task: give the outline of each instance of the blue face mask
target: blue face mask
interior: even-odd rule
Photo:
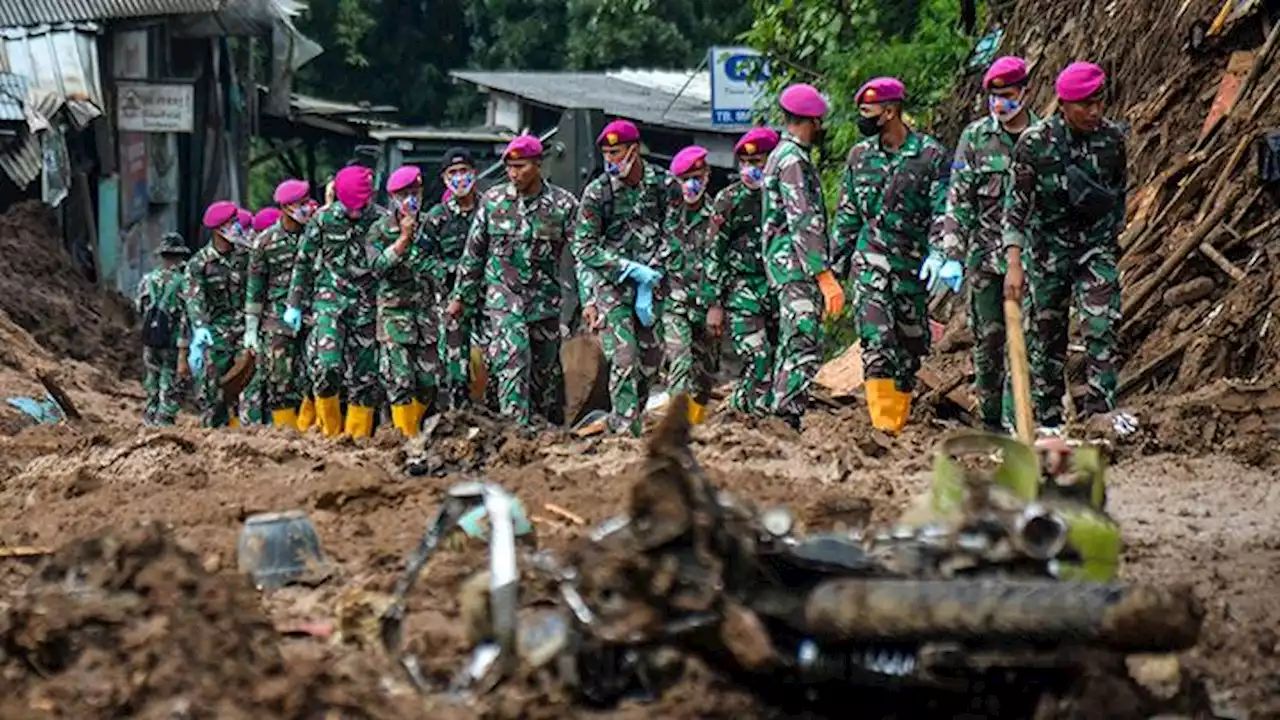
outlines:
[[[448,178],[448,186],[453,195],[458,196],[469,194],[475,183],[475,174],[467,172],[453,175]]]
[[[753,164],[743,164],[740,168],[740,176],[744,184],[748,187],[752,189],[758,188],[762,183],[763,177],[763,168]]]
[[[606,160],[604,164],[605,171],[609,176],[619,177],[627,175],[631,168],[635,157],[633,153],[628,153],[622,160],[615,162]]]
[[[410,195],[401,202],[401,212],[406,215],[416,214],[420,208],[419,198],[415,195]]]
[[[1015,117],[1022,109],[1022,104],[1016,99],[992,95],[988,99],[989,109],[992,115],[997,119],[1001,121],[1007,121]]]
[[[700,199],[705,191],[706,187],[705,182],[700,178],[687,178],[682,181],[682,193],[684,198],[687,203],[693,203]]]

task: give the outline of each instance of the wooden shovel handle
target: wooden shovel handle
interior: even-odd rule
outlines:
[[[1034,419],[1031,396],[1030,373],[1022,321],[1021,303],[1017,300],[1004,299],[1004,310],[1009,366],[1012,384],[1017,436],[1023,442],[1029,445],[1034,443]]]

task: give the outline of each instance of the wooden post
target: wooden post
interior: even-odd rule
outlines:
[[[1018,438],[1027,445],[1033,445],[1035,437],[1035,424],[1031,398],[1030,373],[1022,321],[1021,305],[1018,301],[1005,298],[1004,303],[1009,369],[1012,380],[1016,426]]]

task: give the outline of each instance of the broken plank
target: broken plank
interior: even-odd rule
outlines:
[[[62,411],[65,418],[69,421],[81,420],[81,416],[73,402],[60,385],[49,373],[42,371],[36,371],[35,376],[44,387],[50,396]]]
[[[49,547],[27,546],[13,546],[9,547],[0,547],[0,559],[16,559],[38,557],[49,555],[53,553],[54,549]]]
[[[937,393],[970,414],[977,413],[978,403],[976,399],[961,383],[950,385],[950,389],[946,389],[952,378],[945,378],[931,368],[923,367],[917,372],[917,379],[932,391],[940,391]]]
[[[1216,265],[1237,282],[1244,280],[1246,273],[1234,265],[1221,253],[1211,245],[1206,242],[1200,244],[1198,247],[1199,252]]]
[[[847,397],[853,394],[864,383],[863,367],[860,349],[860,344],[855,342],[840,355],[823,365],[815,378],[815,384],[826,389],[833,398]]]
[[[1117,389],[1117,395],[1124,395],[1152,378],[1159,369],[1182,354],[1185,350],[1187,342],[1180,342],[1132,373],[1128,373],[1121,379]]]

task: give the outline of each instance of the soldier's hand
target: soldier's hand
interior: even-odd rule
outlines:
[[[724,310],[718,305],[714,305],[709,309],[707,317],[707,328],[709,335],[713,338],[719,338],[722,336],[724,327]]]
[[[585,326],[588,330],[594,332],[600,329],[601,321],[598,311],[595,305],[586,305],[582,311],[582,319]]]
[[[463,311],[463,306],[462,301],[456,298],[450,301],[446,309],[446,312],[451,318],[456,319],[462,315]]]
[[[1004,295],[1005,299],[1020,301],[1023,295],[1025,284],[1024,272],[1020,262],[1010,262],[1004,278]]]
[[[190,375],[190,370],[188,364],[188,352],[184,349],[179,351],[176,370],[179,377],[185,378]]]
[[[399,219],[398,224],[402,238],[412,238],[415,230],[417,221],[416,214],[402,214]]]

